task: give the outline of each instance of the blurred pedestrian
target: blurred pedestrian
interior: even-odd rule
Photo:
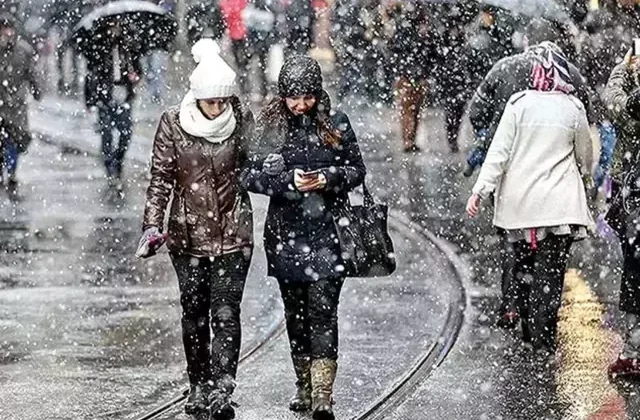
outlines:
[[[275,2],[271,0],[252,0],[248,4],[243,13],[243,19],[248,29],[249,55],[249,69],[253,58],[257,59],[258,68],[256,73],[258,77],[257,81],[259,92],[259,102],[263,100],[267,97],[269,89],[269,83],[267,75],[269,60],[269,53],[272,45],[275,41],[275,24],[276,20],[275,11]]]
[[[190,89],[179,107],[173,107],[163,113],[154,139],[150,186],[147,192],[140,257],[152,256],[168,235],[168,249],[178,278],[182,311],[182,329],[190,391],[185,411],[195,416],[210,414],[212,420],[226,420],[234,418],[234,405],[230,399],[234,389],[241,341],[240,306],[252,254],[252,210],[248,193],[239,187],[238,175],[245,158],[244,146],[253,128],[252,112],[242,106],[236,93],[236,72],[219,56],[220,50],[212,39],[201,39],[192,49],[197,66],[190,78]],[[173,195],[167,235],[162,234],[166,210]]]
[[[494,8],[484,7],[479,10],[472,4],[442,4],[436,8],[437,13],[433,19],[438,38],[437,49],[438,58],[435,73],[434,93],[439,100],[444,112],[447,143],[451,152],[456,154],[459,150],[458,137],[466,106],[475,88],[488,69],[489,64],[506,55],[506,46],[510,41],[508,26],[503,24]]]
[[[640,58],[629,51],[623,62],[615,67],[607,84],[604,95],[605,102],[619,135],[612,168],[612,193],[614,197],[612,205],[607,215],[607,220],[618,234],[623,254],[622,276],[619,303],[620,309],[625,315],[624,329],[625,333],[625,344],[619,358],[610,368],[611,374],[640,374],[640,261],[638,257],[638,241],[637,222],[640,206],[640,193],[638,189],[640,154]]]
[[[316,14],[312,0],[289,0],[285,10],[286,32],[286,54],[304,54],[308,53],[312,46],[314,39],[314,31],[316,19]]]
[[[219,5],[217,0],[207,0],[188,4],[185,17],[187,32],[187,38],[190,45],[195,44],[200,38],[210,38],[216,40],[221,39],[225,31],[225,25]]]
[[[167,51],[159,50],[153,50],[148,53],[146,62],[147,64],[147,69],[146,73],[148,86],[151,94],[152,101],[157,104],[162,104],[166,89],[166,74],[169,63],[169,54]],[[174,14],[175,4],[175,0],[156,0],[157,4],[170,14]]]
[[[395,30],[391,45],[391,50],[395,64],[396,80],[396,90],[400,106],[402,134],[404,152],[409,153],[421,151],[416,142],[420,113],[428,92],[428,79],[435,65],[437,41],[432,22],[429,21],[429,15],[426,5],[418,2],[402,2],[395,5],[390,11],[390,15],[395,23]]]
[[[96,107],[98,111],[98,120],[102,145],[102,154],[108,180],[118,187],[122,187],[121,182],[124,159],[133,134],[132,105],[136,95],[135,88],[139,81],[141,73],[139,46],[134,45],[129,41],[125,41],[122,25],[116,23],[109,25],[103,38],[92,40],[90,47],[86,47],[85,56],[87,60],[87,74],[85,80],[85,103],[88,108]],[[114,133],[118,135],[117,144],[114,144]]]
[[[231,41],[231,48],[235,60],[238,73],[240,91],[242,95],[250,95],[249,76],[250,52],[249,47],[248,30],[243,18],[243,14],[248,5],[248,0],[220,0],[220,7],[224,21],[225,21],[228,35]]]
[[[74,41],[70,34],[81,19],[86,8],[82,1],[78,0],[65,2],[54,2],[50,3],[46,23],[50,36],[51,29],[57,28],[59,39],[55,50],[55,54],[57,73],[57,90],[59,95],[78,95],[80,87],[79,79],[80,55],[70,46]],[[70,57],[70,67],[68,72],[66,66],[66,59]]]
[[[297,393],[290,405],[292,411],[312,411],[315,420],[334,420],[332,396],[338,357],[338,306],[345,275],[333,216],[350,203],[348,193],[363,182],[366,171],[353,130],[346,115],[331,108],[329,96],[323,89],[320,65],[308,56],[289,56],[283,65],[278,80],[278,95],[261,111],[256,127],[256,142],[261,152],[253,156],[251,169],[245,171],[242,182],[251,191],[271,196],[265,229],[265,246],[268,262],[268,274],[277,279],[282,295],[293,363],[297,378]],[[265,153],[271,151],[264,160]]]
[[[335,3],[332,33],[332,39],[336,56],[339,77],[338,100],[342,101],[348,96],[360,96],[371,102],[392,101],[392,81],[390,76],[388,51],[382,7],[379,0],[344,0]]]
[[[495,195],[494,225],[506,231],[506,239],[514,245],[516,262],[515,276],[522,277],[528,272],[531,276],[530,282],[518,281],[524,303],[520,309],[525,337],[529,334],[534,350],[549,350],[555,347],[557,313],[560,307],[563,282],[571,245],[574,240],[586,237],[588,228],[594,225],[588,206],[585,186],[589,185],[593,163],[592,141],[584,103],[572,95],[575,90],[567,62],[556,45],[544,42],[533,50],[537,58],[532,70],[529,90],[514,94],[508,101],[467,206],[467,212],[472,217],[477,215],[481,200]]]
[[[16,173],[20,154],[25,153],[32,139],[29,128],[27,95],[31,93],[36,100],[40,100],[41,94],[39,81],[35,71],[36,56],[34,51],[29,44],[18,37],[18,25],[14,17],[8,14],[1,14],[0,19],[0,79],[0,142],[1,149],[0,183],[3,182],[13,196],[17,193],[17,184]]]
[[[457,140],[464,110],[473,93],[497,61],[514,53],[514,47],[512,41],[513,28],[506,15],[498,9],[490,6],[482,6],[473,22],[465,27],[465,44],[461,50],[453,52],[454,56],[461,58],[457,62],[464,74],[465,79],[461,87],[462,92],[458,93],[459,98],[456,104],[449,104],[453,108],[450,112],[451,116],[448,120],[448,136],[450,145],[458,145]]]

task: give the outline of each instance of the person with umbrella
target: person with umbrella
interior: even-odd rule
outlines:
[[[134,45],[125,41],[123,27],[115,20],[105,31],[105,36],[94,40],[91,48],[85,51],[85,56],[87,60],[87,75],[85,81],[85,103],[88,108],[96,107],[98,111],[98,119],[102,144],[102,152],[107,178],[111,181],[120,182],[125,155],[132,137],[133,125],[131,110],[135,95],[135,87],[140,80],[141,68],[140,61],[141,55]],[[114,146],[114,132],[118,133],[118,143]]]
[[[16,19],[11,15],[3,13],[0,17],[0,71],[0,134],[0,144],[2,148],[2,161],[0,177],[0,182],[5,181],[6,186],[14,196],[17,192],[17,184],[16,173],[20,154],[25,152],[31,141],[31,135],[29,131],[27,97],[29,91],[36,100],[40,100],[41,92],[35,69],[35,53],[29,44],[18,37],[18,28]]]
[[[349,204],[348,193],[364,182],[366,171],[355,134],[346,115],[331,108],[330,98],[324,90],[321,69],[315,60],[307,56],[293,55],[285,60],[278,79],[278,95],[261,112],[257,120],[255,137],[250,154],[250,166],[243,172],[242,181],[249,191],[271,196],[264,233],[269,275],[277,279],[282,295],[293,364],[297,379],[297,393],[289,405],[292,411],[313,411],[314,420],[333,420],[333,388],[338,366],[338,309],[340,294],[345,278],[345,264],[341,255],[334,218]]]
[[[151,2],[130,0],[109,3],[94,10],[80,20],[71,36],[77,46],[87,59],[87,74],[85,82],[85,103],[88,108],[97,107],[103,157],[107,178],[120,189],[124,160],[132,135],[133,126],[131,112],[135,94],[135,87],[138,83],[142,72],[140,60],[144,53],[156,49],[168,49],[177,31],[177,24],[165,9]],[[114,133],[118,134],[118,143],[114,146]]]
[[[219,56],[220,50],[214,40],[203,38],[191,48],[197,65],[190,78],[190,89],[180,105],[163,112],[154,140],[150,184],[147,191],[143,225],[143,233],[137,255],[145,258],[153,255],[166,239],[178,280],[182,310],[182,331],[190,389],[185,411],[199,419],[226,420],[234,418],[235,412],[231,396],[234,391],[241,341],[240,307],[253,249],[252,208],[248,193],[239,186],[238,176],[245,160],[245,145],[252,135],[253,117],[251,111],[242,106],[237,95],[237,77],[235,71]],[[172,197],[167,232],[163,234],[165,215]]]

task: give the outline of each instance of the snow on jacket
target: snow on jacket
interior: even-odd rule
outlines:
[[[508,102],[473,191],[484,199],[495,191],[494,225],[507,230],[573,225],[592,226],[593,221],[588,207],[583,177],[590,175],[593,164],[592,142],[584,106],[576,97],[559,92],[524,91],[513,95]]]
[[[167,211],[169,206],[168,229],[169,238],[167,244],[171,253],[199,257],[215,257],[245,250],[253,244],[253,223],[251,202],[248,193],[238,186],[238,175],[246,160],[246,145],[253,132],[254,123],[251,111],[243,107],[237,97],[232,97],[232,105],[237,127],[231,137],[223,142],[212,142],[188,133],[180,124],[180,107],[173,107],[163,113],[154,139],[150,184],[147,191],[143,225],[143,230],[153,226],[162,229]]]
[[[281,98],[276,98],[262,110],[257,120],[254,142],[261,146],[249,148],[250,160],[254,160],[253,167],[244,171],[242,182],[249,191],[271,196],[264,232],[264,243],[268,264],[268,275],[283,280],[305,282],[342,277],[344,264],[341,257],[333,216],[349,205],[348,193],[364,182],[366,171],[355,134],[346,114],[332,110],[328,94],[323,92],[320,102],[329,119],[330,126],[340,131],[341,137],[339,146],[326,145],[321,137],[317,118],[290,116]],[[325,189],[302,193],[294,185],[294,169],[322,171],[328,181]],[[272,176],[262,171],[261,157],[265,153],[251,153],[268,145],[274,148],[272,152],[280,153],[285,161],[286,169],[280,175]]]

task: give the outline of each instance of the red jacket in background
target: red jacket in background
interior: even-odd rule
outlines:
[[[220,5],[221,11],[229,32],[229,36],[231,39],[236,41],[246,39],[248,31],[242,18],[242,13],[247,5],[247,0],[221,0]]]

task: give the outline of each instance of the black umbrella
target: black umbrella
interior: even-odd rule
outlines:
[[[74,45],[78,46],[81,50],[99,41],[108,41],[108,31],[118,27],[123,39],[123,43],[135,44],[141,53],[157,49],[169,49],[177,33],[178,26],[176,20],[165,9],[151,2],[136,0],[123,0],[109,3],[93,10],[81,19],[75,27],[71,36]]]
[[[508,10],[514,13],[530,17],[540,17],[561,22],[569,19],[569,16],[560,4],[557,3],[553,0],[477,0],[478,3],[497,7]]]

